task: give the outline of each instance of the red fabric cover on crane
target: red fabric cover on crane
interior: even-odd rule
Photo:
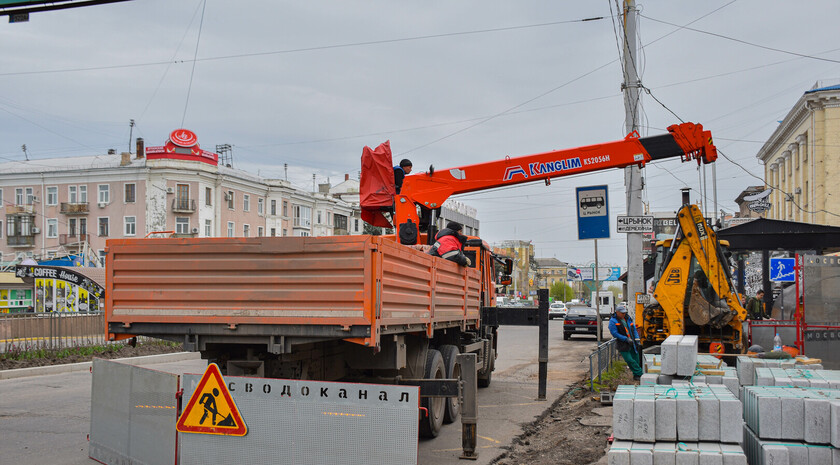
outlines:
[[[392,207],[396,193],[390,141],[386,141],[373,150],[365,145],[361,159],[360,196],[361,216],[364,221],[374,226],[392,228],[391,222],[382,214],[381,207]]]

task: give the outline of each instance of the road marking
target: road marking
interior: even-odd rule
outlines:
[[[476,436],[479,438],[481,438],[498,444],[501,442],[492,438],[487,437],[479,435]]]

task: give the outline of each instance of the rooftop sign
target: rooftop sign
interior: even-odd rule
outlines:
[[[154,159],[175,159],[193,161],[198,161],[214,165],[218,165],[218,155],[200,148],[196,134],[190,130],[181,128],[171,132],[169,138],[164,146],[148,147],[145,150],[146,157],[151,160]]]

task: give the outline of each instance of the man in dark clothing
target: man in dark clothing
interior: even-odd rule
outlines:
[[[747,313],[747,318],[751,320],[760,320],[769,318],[769,316],[764,312],[763,307],[764,307],[763,300],[765,293],[763,290],[758,290],[755,297],[750,298],[747,303],[746,307]]]
[[[412,172],[412,165],[411,161],[407,159],[401,160],[399,165],[394,167],[394,174],[395,182],[396,194],[400,194],[403,183],[404,177]]]
[[[638,335],[635,326],[629,316],[627,308],[623,306],[619,306],[611,318],[608,325],[611,334],[616,340],[616,347],[632,372],[635,380],[639,380],[643,372],[640,362],[641,349],[636,342]]]
[[[456,222],[450,222],[435,236],[436,242],[428,253],[431,255],[441,257],[454,262],[462,266],[471,266],[472,264],[469,258],[463,252],[463,247],[467,238],[459,233],[462,229],[462,225]]]

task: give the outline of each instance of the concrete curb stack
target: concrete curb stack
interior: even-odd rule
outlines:
[[[814,370],[820,370],[824,368],[820,363],[811,363],[817,359],[810,359],[805,356],[799,356],[795,358],[786,360],[764,359],[745,356],[738,356],[736,366],[740,385],[745,386],[750,386],[755,384],[755,368],[798,368]]]
[[[747,465],[747,458],[738,444],[733,444],[706,442],[666,442],[648,443],[625,441],[614,441],[607,460],[609,465],[661,464],[688,465]]]
[[[743,436],[744,448],[751,464],[772,464],[776,465],[815,464],[840,465],[840,412],[840,390],[796,387],[752,386],[744,388],[744,414],[745,422]]]
[[[827,389],[840,389],[840,372],[833,370],[815,370],[795,368],[755,368],[755,386],[785,386],[808,387]]]

